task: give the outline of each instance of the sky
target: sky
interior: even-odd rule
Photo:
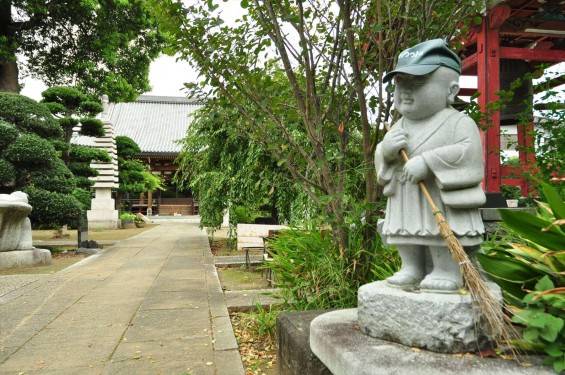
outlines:
[[[183,91],[184,83],[196,80],[197,76],[195,72],[186,61],[178,61],[172,56],[162,55],[151,63],[149,77],[152,90],[146,93],[147,95],[170,96],[178,96],[183,97],[187,94]],[[30,97],[35,100],[41,100],[41,92],[47,88],[42,81],[30,78],[23,80],[24,87],[20,94]]]

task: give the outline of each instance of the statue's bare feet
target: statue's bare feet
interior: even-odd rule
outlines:
[[[441,277],[433,276],[433,273],[424,278],[420,284],[420,289],[422,292],[445,293],[454,293],[458,292],[459,288],[459,284],[457,279],[453,279],[445,275],[441,275]]]
[[[392,286],[402,288],[407,288],[415,286],[421,281],[422,277],[406,271],[401,270],[390,277],[386,279],[387,283]]]

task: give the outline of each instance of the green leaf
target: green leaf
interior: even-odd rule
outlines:
[[[504,209],[498,209],[501,218],[506,225],[513,231],[526,239],[538,244],[551,250],[561,250],[565,248],[565,234],[555,226],[544,232],[543,229],[551,225],[551,222],[547,221],[523,211],[519,211]]]
[[[565,310],[565,294],[560,294],[554,293],[556,294],[545,294],[540,296],[539,298],[546,302],[548,304],[558,309]]]
[[[248,5],[248,0],[241,0],[240,4],[242,8],[246,9],[247,7],[248,9],[249,3]]]
[[[554,288],[554,285],[550,278],[548,276],[544,276],[543,278],[539,280],[535,287],[535,290],[540,291],[544,291],[549,290]]]
[[[553,367],[555,371],[557,374],[561,374],[565,369],[565,355],[564,353],[561,357],[553,362]]]
[[[553,357],[559,357],[564,355],[563,350],[558,342],[554,342],[550,344],[549,344],[544,347],[544,351],[548,354]]]
[[[539,333],[538,329],[534,328],[529,328],[525,330],[523,334],[524,339],[530,341],[537,341],[539,337]]]
[[[549,204],[554,215],[557,220],[565,218],[565,204],[562,199],[554,188],[550,185],[544,182],[540,182],[547,200],[548,205]]]
[[[553,316],[549,314],[544,314],[543,318],[539,318],[544,320],[545,326],[540,331],[540,337],[550,342],[554,342],[565,324],[564,320]]]
[[[484,255],[486,254],[477,254],[476,256],[484,269],[488,274],[507,281],[525,283],[529,281],[537,279],[545,275],[545,274],[528,264],[516,259],[496,254]]]

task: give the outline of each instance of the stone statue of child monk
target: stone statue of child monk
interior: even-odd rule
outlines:
[[[458,239],[468,252],[476,250],[482,241],[484,229],[478,208],[484,204],[486,199],[480,184],[483,178],[482,148],[480,134],[476,124],[472,119],[451,107],[459,90],[459,78],[461,71],[460,59],[441,38],[421,43],[402,52],[394,70],[385,75],[383,82],[394,80],[394,106],[402,116],[376,148],[375,159],[379,183],[384,186],[384,193],[388,198],[382,234],[389,245],[396,245],[403,264],[399,272],[387,279],[389,285],[402,288],[418,287],[423,291],[448,293],[458,291],[462,286],[462,280],[458,265],[451,256],[428,204],[418,186],[418,181],[424,181],[431,195]],[[405,164],[399,154],[399,149],[405,149],[410,159]]]

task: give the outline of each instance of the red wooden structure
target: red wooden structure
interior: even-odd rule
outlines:
[[[518,0],[496,1],[486,1],[487,9],[482,18],[482,23],[471,30],[464,42],[464,47],[461,51],[463,75],[476,75],[478,79],[478,90],[481,94],[478,99],[479,106],[484,111],[488,103],[498,100],[496,93],[501,89],[501,62],[509,60],[527,62],[532,72],[543,63],[552,65],[565,61],[565,6],[561,0]],[[510,167],[502,167],[500,161],[500,111],[492,115],[492,126],[482,133],[484,150],[485,170],[484,188],[486,192],[499,192],[501,184],[522,187],[522,196],[527,196],[529,188],[524,178],[508,178],[511,172]],[[531,136],[533,128],[533,122],[528,126],[518,128],[518,144],[520,148],[520,167],[525,168],[535,168],[535,156],[526,150],[531,150],[532,142]],[[555,79],[555,86],[563,84],[565,75]],[[472,95],[471,91],[463,89],[461,95]]]

